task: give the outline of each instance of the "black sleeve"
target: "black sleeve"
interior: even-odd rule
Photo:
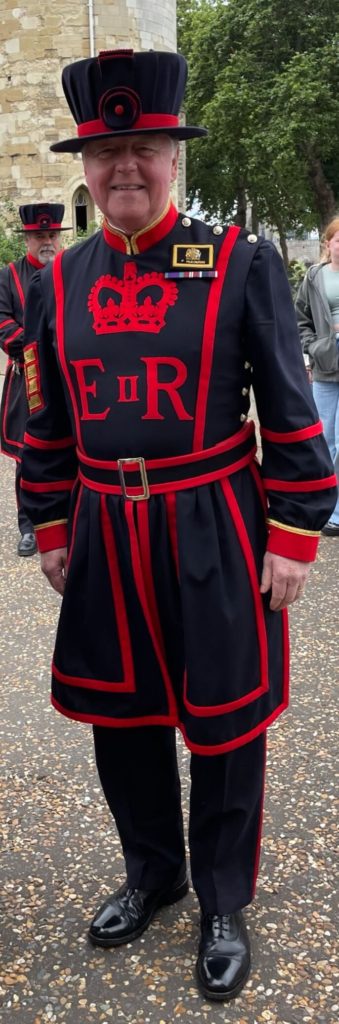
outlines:
[[[288,281],[281,258],[271,243],[264,241],[258,246],[248,275],[246,293],[246,349],[253,372],[253,386],[261,429],[262,449],[262,477],[269,507],[268,523],[270,530],[268,548],[286,556],[309,560],[315,553],[320,530],[329,517],[336,501],[336,482],[330,457],[305,370],[293,304]]]
[[[22,322],[18,322],[14,306],[13,296],[11,286],[11,281],[9,268],[5,267],[0,272],[0,345],[2,349],[10,358],[15,359],[22,357],[23,349],[23,337],[24,335]]]
[[[66,545],[68,511],[71,491],[77,474],[77,465],[74,436],[53,344],[53,336],[49,329],[41,291],[40,273],[33,277],[28,292],[25,311],[25,346],[24,350],[26,385],[30,416],[27,423],[22,460],[22,504],[35,527],[39,551],[49,550]]]

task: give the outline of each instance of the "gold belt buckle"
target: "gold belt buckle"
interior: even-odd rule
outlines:
[[[134,458],[122,458],[117,460],[118,469],[123,495],[126,500],[136,501],[147,500],[150,496],[149,486],[147,476],[145,461],[143,457],[136,457]],[[141,479],[141,484],[143,488],[143,492],[140,494],[132,494],[128,493],[124,472],[124,467],[128,465],[138,465]]]

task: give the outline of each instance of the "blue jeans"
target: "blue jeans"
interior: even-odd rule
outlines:
[[[339,382],[313,381],[313,395],[319,416],[323,424],[324,435],[330,452],[338,482],[339,482]],[[339,525],[339,497],[330,518],[330,522]]]

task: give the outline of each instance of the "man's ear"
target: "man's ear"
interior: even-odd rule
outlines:
[[[179,149],[179,145],[176,145],[176,148],[173,154],[172,159],[171,180],[172,182],[176,180],[178,172]]]

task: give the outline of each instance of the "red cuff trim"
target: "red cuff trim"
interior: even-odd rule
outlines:
[[[281,528],[269,524],[269,533],[267,547],[267,551],[284,557],[307,562],[315,561],[319,540],[319,536],[309,535],[302,533],[287,531]]]
[[[67,525],[65,522],[64,524],[60,524],[48,526],[36,527],[35,530],[36,538],[38,549],[41,553],[60,548],[67,547]]]
[[[288,432],[276,432],[262,427],[260,431],[262,438],[269,441],[279,443],[291,443],[303,441],[323,433],[323,426],[320,420],[316,422],[316,423],[304,428]]]

